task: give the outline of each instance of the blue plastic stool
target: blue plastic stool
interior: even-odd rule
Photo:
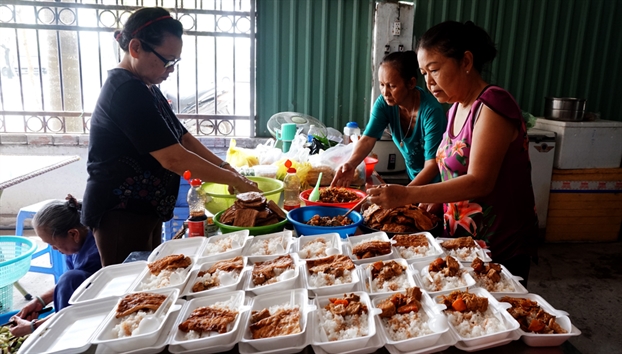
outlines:
[[[61,253],[48,245],[45,249],[37,251],[33,254],[32,259],[48,254],[49,256],[51,267],[31,266],[28,271],[54,275],[55,285],[62,274],[66,271],[65,256]],[[23,236],[24,222],[29,219],[32,219],[37,212],[44,206],[50,202],[54,201],[52,198],[51,200],[47,200],[21,208],[18,213],[16,222],[15,235],[19,236]]]

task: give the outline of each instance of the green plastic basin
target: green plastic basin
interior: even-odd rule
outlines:
[[[283,231],[285,226],[287,222],[287,218],[275,224],[263,226],[251,227],[240,227],[228,225],[224,224],[219,221],[221,216],[224,212],[224,210],[215,214],[214,218],[214,222],[220,229],[223,234],[243,230],[249,230],[249,234],[254,236],[273,233]]]
[[[236,199],[236,196],[228,193],[228,185],[204,182],[201,187],[202,191],[212,197],[212,201],[211,201],[205,205],[206,209],[213,214],[223,211],[232,206]],[[251,176],[247,178],[257,183],[259,188],[267,199],[272,200],[280,206],[283,207],[279,203],[282,192],[284,188],[282,181],[272,178]]]

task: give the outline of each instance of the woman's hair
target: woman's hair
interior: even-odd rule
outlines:
[[[42,228],[55,237],[59,237],[62,238],[67,237],[68,231],[74,228],[81,229],[85,229],[86,227],[80,223],[80,216],[82,207],[82,203],[76,200],[72,195],[68,194],[65,201],[55,200],[45,205],[41,210],[37,212],[33,218],[32,223],[35,228]]]
[[[126,52],[128,51],[129,42],[134,38],[153,46],[159,46],[163,41],[164,37],[167,33],[175,36],[181,38],[183,31],[183,27],[181,22],[171,17],[169,12],[162,8],[154,7],[140,9],[136,11],[129,17],[122,30],[115,31],[114,35],[122,50]]]
[[[394,52],[386,55],[381,61],[380,65],[388,64],[398,71],[400,75],[403,79],[406,84],[408,84],[411,78],[415,78],[415,82],[418,77],[418,71],[419,71],[416,53],[413,51],[405,51],[403,52]]]
[[[496,57],[497,51],[494,43],[486,31],[469,20],[465,24],[454,21],[447,21],[436,25],[426,31],[420,38],[416,50],[423,49],[430,51],[436,51],[449,58],[452,58],[459,62],[463,59],[465,51],[470,51],[473,55],[473,67],[481,74],[485,65],[489,63]]]

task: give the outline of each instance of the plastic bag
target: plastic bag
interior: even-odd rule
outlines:
[[[522,114],[524,120],[525,120],[527,130],[528,129],[534,127],[536,122],[536,117],[535,117],[531,114],[528,112],[523,111]]]
[[[249,149],[237,147],[235,139],[231,139],[230,146],[227,152],[226,157],[226,161],[230,163],[234,167],[251,167],[259,164],[259,160],[257,156],[254,151]]]
[[[341,144],[334,146],[319,154],[310,156],[309,161],[312,167],[307,175],[306,182],[310,185],[315,185],[320,172],[322,172],[322,178],[320,184],[324,186],[330,185],[334,177],[336,169],[349,160],[356,144],[353,143],[345,145]],[[358,186],[365,184],[365,165],[363,161],[357,167],[355,171],[354,179],[350,184]]]
[[[259,165],[271,165],[278,161],[282,159],[282,154],[283,154],[281,150],[275,147],[276,140],[270,139],[263,144],[258,145],[255,149],[255,153],[258,157]]]

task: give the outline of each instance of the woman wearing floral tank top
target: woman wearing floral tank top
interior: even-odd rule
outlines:
[[[531,179],[531,166],[528,153],[528,139],[520,108],[510,93],[499,87],[489,85],[481,76],[484,65],[490,63],[496,55],[494,44],[486,32],[469,21],[464,24],[452,21],[447,21],[432,27],[420,39],[417,49],[420,70],[425,78],[428,90],[442,103],[454,103],[448,112],[448,126],[437,152],[437,162],[441,175],[442,183],[407,187],[394,185],[370,190],[371,201],[385,207],[391,207],[411,203],[425,203],[429,210],[439,209],[442,202],[446,237],[470,236],[485,243],[490,248],[493,261],[504,264],[512,274],[528,279],[531,257],[536,255],[537,233],[537,219]]]

